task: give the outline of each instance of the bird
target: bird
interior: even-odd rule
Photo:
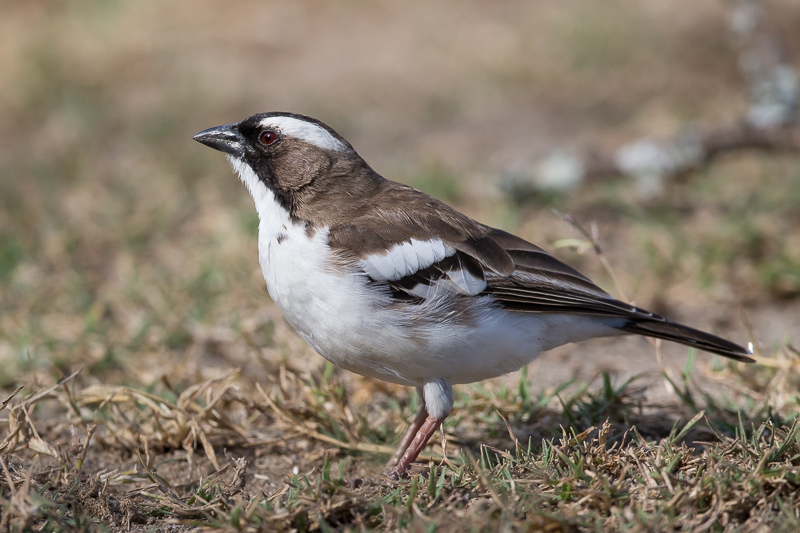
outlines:
[[[193,139],[224,154],[253,198],[258,217],[258,258],[268,292],[288,323],[315,351],[338,367],[369,377],[417,388],[421,407],[386,466],[386,474],[393,479],[401,478],[451,411],[454,403],[453,385],[475,382],[513,372],[535,360],[541,353],[561,345],[606,336],[637,334],[676,342],[744,362],[753,362],[751,349],[615,299],[576,270],[526,240],[477,221],[415,188],[384,178],[361,157],[349,142],[322,121],[293,112],[258,113],[239,122],[210,128],[194,135]]]

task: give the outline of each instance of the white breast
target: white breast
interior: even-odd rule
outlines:
[[[335,267],[342,264],[332,256],[328,243],[328,229],[324,228],[307,229],[305,224],[292,219],[270,190],[261,182],[249,166],[231,156],[230,161],[253,197],[259,216],[259,260],[269,294],[291,326],[319,353],[339,366],[362,374],[400,383],[415,384],[400,376],[393,368],[402,366],[392,354],[378,355],[387,351],[379,333],[385,304],[389,301],[388,293],[382,302],[368,286],[367,275],[355,268],[346,271]]]

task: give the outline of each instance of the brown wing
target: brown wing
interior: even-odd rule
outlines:
[[[539,247],[504,231],[489,228],[488,236],[503,247],[515,263],[514,272],[508,276],[487,276],[488,285],[485,292],[492,295],[506,307],[517,311],[536,312],[566,312],[576,314],[598,314],[612,316],[627,316],[638,311],[636,308],[617,300],[597,286],[582,274],[552,256]]]
[[[510,275],[515,269],[514,261],[502,245],[489,235],[492,229],[478,223],[441,202],[415,189],[386,180],[380,192],[370,198],[372,209],[357,214],[343,223],[330,227],[329,242],[333,249],[353,257],[362,258],[372,254],[379,254],[397,244],[414,239],[422,241],[438,239],[455,249],[476,259],[489,271],[502,276]]]
[[[374,199],[380,208],[331,228],[329,241],[332,248],[349,257],[363,259],[414,239],[427,242],[439,240],[456,251],[436,262],[405,272],[395,278],[376,280],[387,285],[398,299],[409,302],[423,300],[426,292],[420,289],[434,284],[444,277],[460,273],[485,282],[481,292],[463,291],[464,297],[490,296],[503,308],[516,312],[581,314],[622,320],[610,320],[610,325],[622,331],[667,339],[744,361],[751,361],[748,350],[724,339],[668,320],[655,314],[620,301],[605,292],[579,272],[558,260],[539,247],[509,233],[480,224],[440,202],[414,189],[388,181],[386,189]]]

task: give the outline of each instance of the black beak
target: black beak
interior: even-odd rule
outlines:
[[[244,157],[244,151],[245,141],[238,129],[238,124],[234,123],[210,128],[200,132],[193,136],[193,139],[205,145],[215,149],[232,155],[238,157]]]

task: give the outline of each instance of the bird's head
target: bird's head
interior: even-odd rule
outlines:
[[[225,153],[258,204],[262,185],[269,189],[279,198],[289,200],[298,192],[316,181],[323,181],[332,174],[338,174],[334,168],[361,160],[351,145],[331,128],[323,123],[310,117],[289,113],[273,112],[254,115],[240,122],[209,128],[192,137],[198,142]]]

